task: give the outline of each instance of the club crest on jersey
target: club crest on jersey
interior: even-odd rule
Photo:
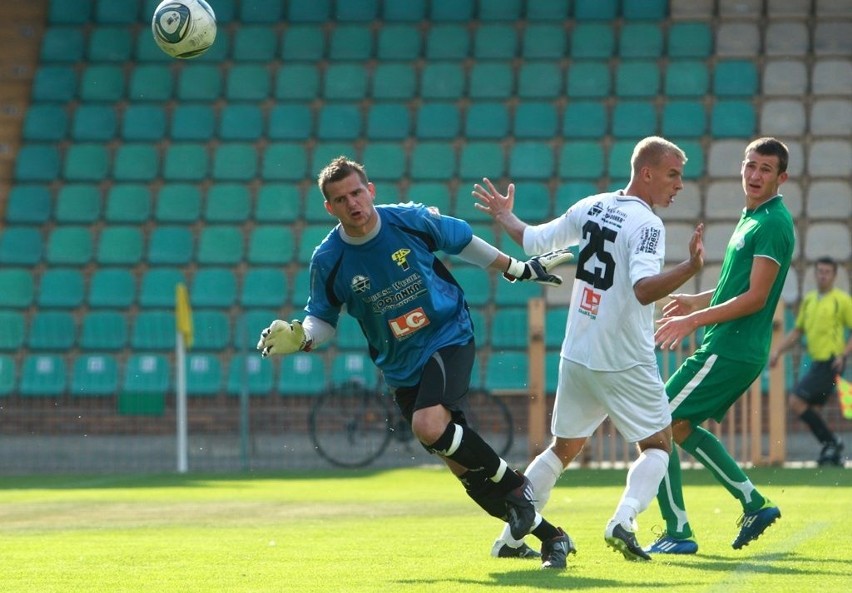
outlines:
[[[597,316],[602,294],[596,292],[588,287],[585,287],[583,291],[581,302],[579,306],[580,312],[594,318]]]
[[[352,278],[351,282],[351,286],[352,290],[356,293],[362,293],[370,289],[370,280],[366,277],[361,275],[357,275]]]
[[[403,271],[407,271],[409,269],[409,265],[407,261],[407,256],[410,252],[409,249],[404,248],[398,250],[392,254],[392,260],[397,263],[398,266],[402,268]]]
[[[415,332],[430,324],[430,321],[422,307],[417,308],[389,321],[389,325],[394,335],[398,339],[405,339]]]
[[[427,210],[433,217],[438,218],[440,217],[440,212],[438,208],[439,207],[431,206],[427,206],[426,208]]]

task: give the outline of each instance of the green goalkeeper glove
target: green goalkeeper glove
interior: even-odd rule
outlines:
[[[262,358],[274,354],[286,355],[299,351],[310,351],[311,340],[304,330],[300,321],[294,319],[291,323],[281,320],[276,320],[261,332],[261,336],[256,348],[261,352]]]
[[[511,282],[520,281],[531,281],[552,286],[560,286],[563,281],[559,275],[551,274],[550,270],[573,259],[573,254],[567,249],[560,249],[534,257],[524,263],[511,257],[509,265],[503,276]]]

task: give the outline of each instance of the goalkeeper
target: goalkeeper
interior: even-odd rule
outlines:
[[[424,447],[442,458],[463,485],[468,495],[488,513],[506,522],[515,538],[531,533],[542,541],[542,568],[565,569],[567,555],[575,550],[567,534],[543,519],[534,507],[531,483],[504,461],[466,422],[462,411],[475,358],[474,332],[463,290],[434,253],[441,250],[478,266],[503,272],[509,281],[528,280],[557,286],[562,280],[549,271],[572,257],[565,251],[545,255],[526,262],[515,260],[473,235],[469,224],[418,204],[375,205],[375,186],[368,181],[363,165],[339,156],[319,173],[318,182],[328,213],[340,222],[316,248],[311,258],[309,295],[304,322],[276,320],[262,332],[258,347],[263,356],[308,351],[333,336],[342,308],[360,322],[371,357],[381,371],[399,409]],[[539,557],[531,548],[513,550],[516,556]]]

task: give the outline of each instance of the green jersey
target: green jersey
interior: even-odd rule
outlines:
[[[743,361],[764,364],[768,360],[772,331],[772,322],[792,258],[795,241],[795,232],[791,216],[779,194],[753,210],[744,209],[741,217],[728,244],[718,283],[711,300],[710,307],[722,303],[748,291],[754,257],[767,257],[778,263],[779,270],[764,307],[752,314],[728,321],[708,326],[703,341],[703,348],[721,357],[736,358]]]

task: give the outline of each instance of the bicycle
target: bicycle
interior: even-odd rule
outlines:
[[[380,457],[393,441],[402,444],[409,450],[413,443],[419,446],[408,424],[391,398],[378,390],[368,388],[356,382],[333,386],[321,396],[312,407],[308,416],[308,429],[311,440],[317,453],[334,466],[349,468],[365,467]],[[471,391],[468,395],[465,416],[468,422],[494,449],[504,459],[513,445],[513,420],[510,410],[504,402],[486,391]]]

